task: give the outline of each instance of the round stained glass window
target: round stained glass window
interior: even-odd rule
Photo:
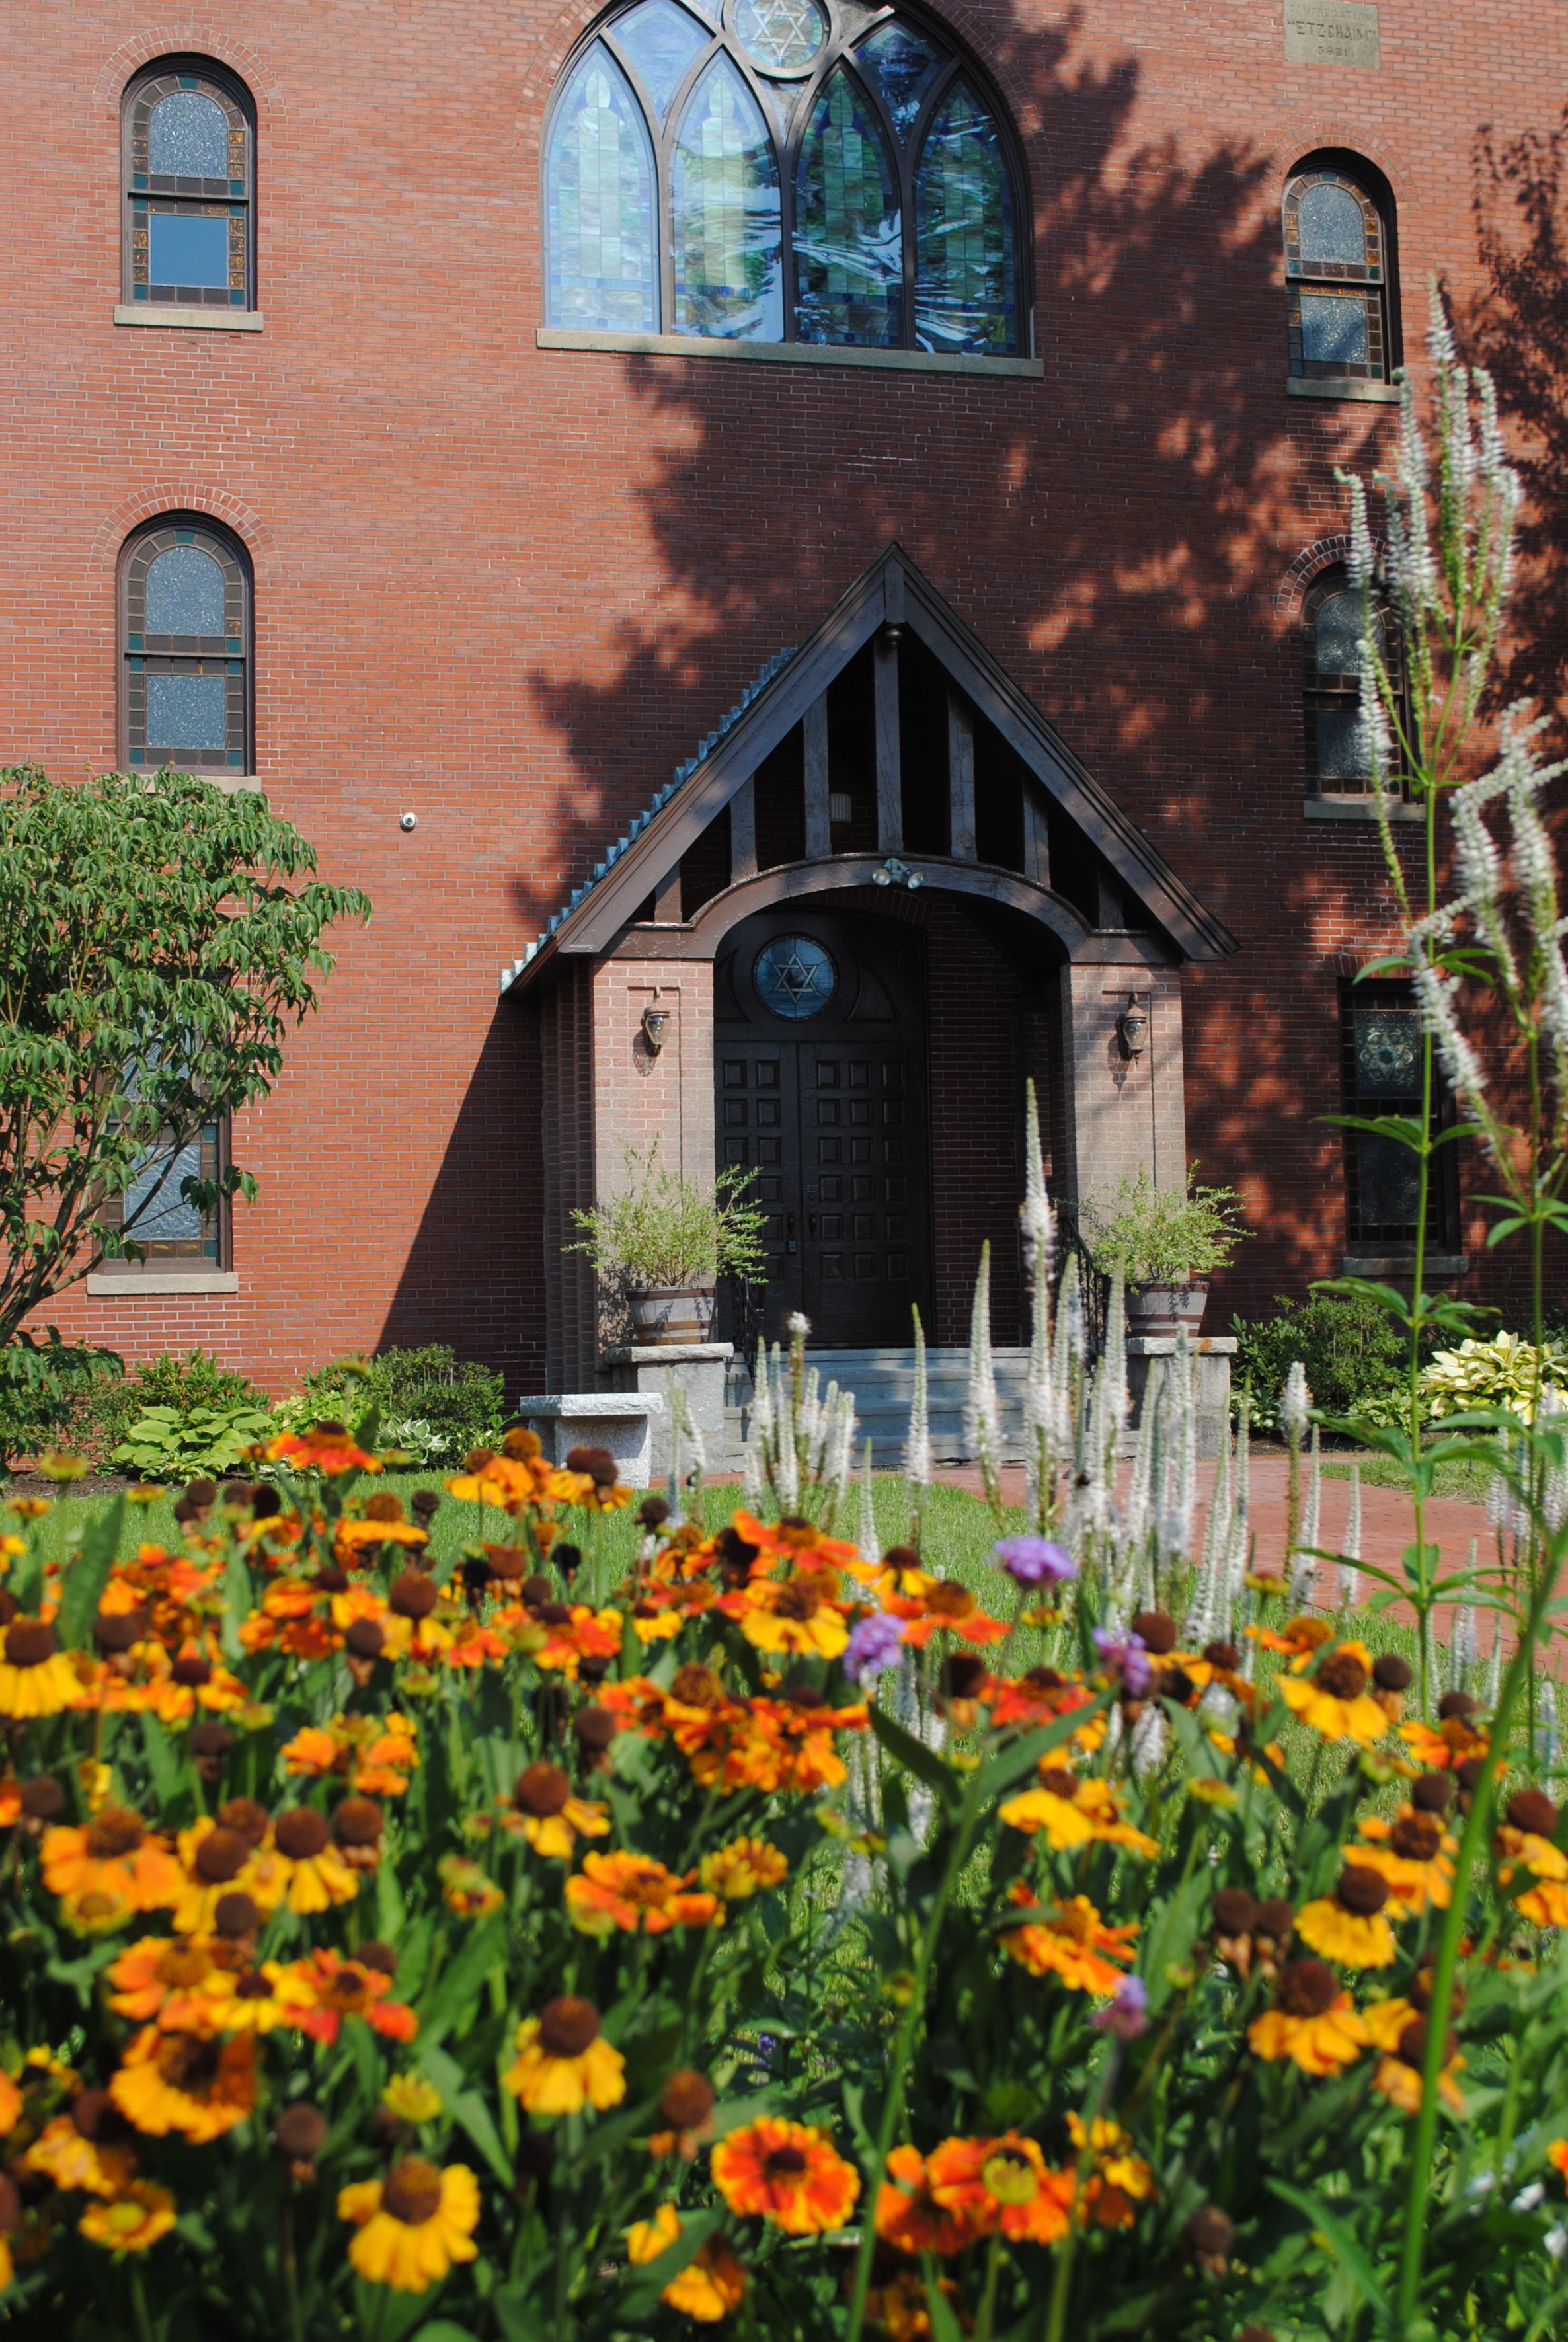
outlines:
[[[737,0],[733,21],[734,32],[754,63],[764,73],[795,75],[807,70],[823,45],[827,30],[826,17],[817,0]]]
[[[754,983],[762,1004],[778,1016],[797,1021],[816,1016],[829,1004],[836,988],[836,970],[829,953],[815,940],[800,935],[777,937],[763,947],[754,966]]]

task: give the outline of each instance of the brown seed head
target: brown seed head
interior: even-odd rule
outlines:
[[[1431,1862],[1441,1850],[1443,1831],[1441,1820],[1436,1816],[1418,1811],[1396,1819],[1391,1829],[1388,1842],[1392,1851],[1403,1859],[1423,1862]]]
[[[361,1796],[350,1796],[343,1800],[334,1811],[331,1834],[341,1847],[369,1847],[378,1843],[384,1826],[384,1816],[381,1807],[373,1799]]]
[[[105,2144],[126,2137],[130,2127],[105,2088],[87,2088],[79,2093],[69,2107],[70,2119],[79,2136],[95,2143]]]
[[[1402,2063],[1419,2071],[1423,2066],[1430,2037],[1430,2020],[1425,2015],[1413,2019],[1402,2029],[1394,2054]],[[1446,2037],[1444,2046],[1445,2063],[1458,2053],[1458,2037],[1451,2028]]]
[[[282,1512],[282,1498],[276,1488],[265,1484],[257,1484],[251,1495],[251,1510],[255,1519],[270,1518]]]
[[[548,2057],[567,2059],[582,2056],[599,2035],[600,2015],[594,2004],[585,1998],[570,1995],[554,1997],[544,2005],[540,2016],[539,2044]]]
[[[1558,1811],[1551,1798],[1539,1789],[1524,1788],[1509,1798],[1505,1810],[1506,1821],[1516,1830],[1544,1838],[1550,1838],[1554,1835],[1558,1823]]]
[[[617,1720],[613,1712],[595,1704],[580,1708],[574,1720],[574,1731],[584,1751],[600,1755],[610,1746],[618,1728]]]
[[[63,1808],[65,1795],[61,1785],[53,1776],[44,1775],[28,1779],[20,1785],[19,1799],[23,1812],[32,1820],[42,1822],[53,1820]]]
[[[15,2229],[21,2221],[23,2210],[21,2196],[14,2180],[8,2176],[0,2174],[0,2232],[7,2233]]]
[[[638,1506],[634,1517],[638,1525],[650,1529],[656,1529],[669,1517],[670,1506],[666,1497],[654,1493],[644,1497]]]
[[[366,1661],[373,1661],[381,1656],[385,1645],[385,1631],[380,1622],[373,1618],[363,1617],[355,1620],[346,1630],[345,1639],[346,1648],[353,1656]]]
[[[1369,1673],[1363,1661],[1353,1653],[1343,1649],[1335,1652],[1319,1666],[1316,1677],[1317,1687],[1331,1696],[1344,1701],[1353,1700],[1365,1691]]]
[[[1456,1689],[1444,1692],[1438,1702],[1437,1714],[1441,1722],[1454,1719],[1464,1720],[1478,1711],[1481,1704],[1474,1696],[1461,1690]]]
[[[57,1652],[59,1646],[53,1626],[42,1620],[18,1617],[6,1627],[5,1636],[5,1657],[14,1668],[29,1669],[42,1665]]]
[[[291,2161],[313,2161],[325,2145],[328,2130],[326,2120],[315,2107],[297,2100],[285,2108],[278,2117],[275,2127],[275,2139],[281,2153]]]
[[[105,1806],[89,1824],[86,1832],[86,1850],[95,1860],[119,1859],[133,1853],[144,1843],[146,1833],[141,1817],[123,1806]]]
[[[218,1490],[215,1481],[206,1476],[199,1476],[187,1483],[185,1492],[186,1498],[193,1506],[205,1508],[212,1506],[217,1501]]]
[[[542,1761],[530,1764],[518,1777],[514,1788],[514,1802],[520,1811],[538,1818],[544,1818],[562,1813],[571,1794],[571,1782],[566,1773],[553,1764]]]
[[[1213,1920],[1216,1934],[1228,1938],[1236,1938],[1249,1934],[1256,1920],[1258,1907],[1254,1898],[1245,1887],[1232,1887],[1222,1889],[1213,1898]]]
[[[309,1860],[320,1855],[328,1843],[328,1827],[324,1817],[313,1807],[296,1807],[280,1814],[275,1826],[275,1840],[279,1850],[289,1859],[299,1861]]]
[[[1203,1656],[1212,1666],[1223,1672],[1235,1672],[1242,1666],[1242,1655],[1234,1644],[1214,1639],[1204,1646]]]
[[[1259,1906],[1253,1924],[1253,1933],[1256,1939],[1282,1946],[1289,1940],[1294,1927],[1294,1908],[1285,1897],[1267,1897]]]
[[[1473,1796],[1481,1781],[1485,1760],[1479,1755],[1463,1760],[1454,1769],[1460,1791],[1466,1797]]]
[[[440,1508],[441,1499],[439,1494],[434,1490],[424,1489],[415,1491],[410,1501],[410,1507],[415,1517],[423,1524],[427,1525]]]
[[[390,1977],[395,1975],[397,1965],[397,1955],[394,1947],[377,1939],[372,1939],[361,1944],[355,1956],[363,1967],[373,1969]]]
[[[237,1833],[252,1846],[260,1846],[268,1831],[268,1817],[265,1808],[253,1798],[236,1797],[225,1801],[218,1809],[216,1817],[220,1825]]]
[[[763,2167],[766,2176],[794,2178],[807,2168],[805,2155],[803,2150],[791,2144],[772,2150],[764,2158]]]
[[[690,1706],[714,1708],[722,1705],[724,1697],[723,1690],[718,1679],[708,1668],[695,1662],[687,1662],[676,1669],[669,1686],[671,1696],[680,1704]]]
[[[1038,1777],[1040,1787],[1047,1792],[1069,1802],[1074,1799],[1078,1787],[1077,1777],[1067,1767],[1050,1766],[1039,1769]]]
[[[556,1590],[553,1580],[542,1573],[534,1573],[525,1577],[520,1589],[522,1600],[530,1607],[535,1609],[554,1599]]]
[[[195,1849],[193,1864],[196,1876],[206,1885],[225,1884],[236,1877],[251,1857],[251,1844],[236,1831],[219,1825],[205,1835]]]
[[[216,1760],[225,1756],[235,1744],[235,1735],[230,1728],[215,1718],[208,1718],[195,1725],[190,1733],[190,1745],[193,1754],[199,1758]]]
[[[1168,1615],[1157,1609],[1137,1613],[1132,1620],[1132,1632],[1138,1636],[1147,1650],[1156,1656],[1164,1656],[1175,1648],[1177,1638],[1177,1623]]]
[[[504,1454],[514,1460],[526,1461],[538,1456],[542,1452],[542,1444],[537,1434],[524,1426],[515,1426],[505,1434],[502,1443]]]
[[[1358,1865],[1347,1865],[1341,1872],[1334,1891],[1334,1899],[1342,1909],[1353,1916],[1370,1917],[1382,1910],[1389,1898],[1390,1889],[1388,1880],[1378,1871]]]
[[[237,1941],[253,1933],[260,1923],[262,1914],[254,1898],[245,1890],[233,1890],[218,1897],[214,1908],[214,1926],[218,1936],[230,1942]]]
[[[1446,1814],[1453,1800],[1455,1785],[1450,1774],[1439,1772],[1428,1772],[1418,1776],[1409,1787],[1410,1801],[1418,1811],[1441,1817]]]
[[[480,1474],[495,1458],[495,1451],[487,1446],[477,1446],[467,1453],[464,1458],[464,1471],[470,1474]]]
[[[1322,2016],[1332,2008],[1339,1994],[1338,1979],[1323,1961],[1304,1957],[1287,1963],[1281,1972],[1276,1988],[1279,2006],[1286,2015],[1304,2019]]]
[[[174,1682],[186,1688],[200,1688],[211,1681],[213,1668],[205,1658],[195,1654],[187,1654],[176,1658],[171,1667],[171,1677]]]
[[[369,1520],[384,1523],[402,1522],[404,1516],[403,1506],[397,1496],[390,1490],[378,1490],[365,1500],[363,1509],[365,1517]]]
[[[1185,2242],[1193,2252],[1206,2258],[1225,2259],[1233,2242],[1234,2226],[1229,2216],[1217,2206],[1205,2206],[1194,2212],[1186,2222],[1183,2232]]]
[[[659,2100],[659,2114],[663,2122],[674,2131],[698,2130],[706,2121],[714,2105],[714,2091],[705,2077],[693,2069],[677,2069],[668,2079]]]
[[[105,1655],[115,1655],[128,1650],[145,1636],[148,1630],[148,1617],[145,1610],[139,1606],[132,1610],[115,1613],[98,1612],[93,1620],[92,1633],[95,1646]]]
[[[988,1676],[984,1662],[973,1653],[952,1653],[944,1662],[942,1671],[942,1688],[948,1696],[967,1701],[980,1698]]]
[[[404,1571],[394,1580],[388,1594],[389,1607],[396,1615],[414,1620],[427,1616],[435,1609],[439,1597],[439,1591],[433,1578],[424,1572],[412,1568]]]
[[[1375,1659],[1373,1668],[1373,1681],[1381,1689],[1400,1694],[1408,1689],[1413,1680],[1413,1670],[1408,1663],[1396,1653],[1383,1653]]]

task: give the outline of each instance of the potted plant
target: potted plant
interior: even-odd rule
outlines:
[[[1247,1231],[1239,1223],[1240,1198],[1232,1187],[1198,1185],[1195,1164],[1189,1166],[1183,1191],[1158,1188],[1144,1169],[1120,1181],[1114,1190],[1085,1199],[1081,1215],[1095,1266],[1105,1275],[1120,1272],[1126,1281],[1129,1329],[1142,1335],[1174,1335],[1183,1325],[1191,1335],[1202,1325],[1211,1274],[1227,1266]]]
[[[601,1281],[624,1296],[635,1341],[656,1344],[705,1341],[711,1333],[717,1278],[739,1273],[759,1282],[764,1260],[760,1239],[765,1216],[749,1200],[754,1171],[733,1166],[721,1170],[712,1188],[681,1176],[659,1163],[657,1139],[644,1156],[630,1146],[625,1152],[625,1186],[615,1195],[572,1215],[584,1240],[567,1249],[585,1254]]]

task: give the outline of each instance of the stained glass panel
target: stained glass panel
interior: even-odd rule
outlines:
[[[627,55],[654,101],[662,120],[694,57],[713,36],[676,0],[643,0],[625,15],[616,20],[613,28],[615,41]]]
[[[902,137],[906,137],[917,116],[922,100],[942,60],[937,52],[920,32],[896,19],[884,22],[860,46],[858,55],[883,98]]]
[[[1320,676],[1359,676],[1363,596],[1357,592],[1348,590],[1332,595],[1319,608],[1315,624],[1316,666]]]
[[[121,1225],[130,1222],[139,1209],[143,1214],[127,1231],[131,1240],[142,1244],[200,1244],[205,1231],[201,1211],[180,1193],[185,1179],[201,1179],[203,1147],[198,1140],[174,1151],[166,1147],[149,1151],[125,1187],[121,1216]]]
[[[1418,1016],[1412,1011],[1381,1008],[1353,1011],[1357,1093],[1364,1098],[1397,1099],[1419,1096],[1421,1087],[1421,1031]]]
[[[1363,1231],[1372,1228],[1407,1228],[1413,1231],[1419,1206],[1419,1168],[1415,1156],[1396,1140],[1360,1132],[1353,1136],[1357,1160],[1359,1219]]]
[[[1365,221],[1361,203],[1349,189],[1323,180],[1307,189],[1298,201],[1298,224],[1302,262],[1337,263],[1363,267],[1368,259]]]
[[[829,1004],[836,988],[836,971],[830,955],[820,943],[803,936],[775,937],[764,947],[754,965],[754,981],[759,998],[774,1015],[798,1022],[817,1015]]]
[[[1300,297],[1303,356],[1308,364],[1364,368],[1369,360],[1366,299],[1362,294],[1303,291]]]
[[[229,125],[223,108],[214,98],[197,91],[181,89],[161,99],[151,114],[148,138],[148,168],[154,173],[174,175],[226,179],[229,175]]]
[[[994,122],[962,81],[948,93],[928,130],[916,176],[916,265],[915,339],[921,348],[958,353],[1014,354],[1019,347],[1011,193]]]
[[[763,71],[792,73],[806,70],[821,47],[827,31],[826,17],[815,0],[738,0],[734,19],[735,33],[751,59]]]
[[[1316,714],[1317,766],[1320,782],[1364,782],[1372,776],[1372,761],[1358,709],[1319,707]]]
[[[673,159],[672,195],[675,332],[759,340],[782,340],[781,204],[776,162],[761,111],[733,63],[721,55],[704,75],[688,105]]]
[[[145,581],[145,629],[146,633],[223,637],[225,633],[225,579],[219,562],[194,545],[177,545],[157,555],[148,569]]]
[[[223,750],[226,744],[226,683],[222,673],[148,673],[145,678],[145,745],[150,748],[167,751],[195,749]]]
[[[626,80],[603,46],[594,45],[574,74],[552,124],[546,163],[549,323],[604,331],[654,331],[657,325],[654,266],[653,156],[647,129]]]
[[[893,170],[880,134],[843,70],[835,72],[814,110],[801,151],[796,205],[795,253],[798,275],[797,333],[804,342],[891,346],[900,342],[903,256],[900,215]]]
[[[154,211],[149,215],[149,281],[160,286],[227,287],[229,280],[229,225],[226,217],[192,212]]]

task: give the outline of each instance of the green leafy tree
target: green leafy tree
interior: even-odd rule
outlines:
[[[166,771],[150,778],[110,774],[75,786],[53,782],[37,767],[0,773],[0,1346],[15,1342],[27,1316],[109,1257],[143,1258],[136,1232],[178,1195],[206,1213],[226,1194],[254,1195],[252,1176],[231,1164],[215,1181],[179,1176],[180,1153],[211,1121],[269,1094],[282,1064],[285,1036],[317,1006],[318,982],[333,966],[322,939],[335,920],[368,917],[370,903],[355,888],[316,881],[315,849],[254,790],[227,795],[207,782]],[[164,1166],[160,1178],[138,1180],[150,1159]]]

